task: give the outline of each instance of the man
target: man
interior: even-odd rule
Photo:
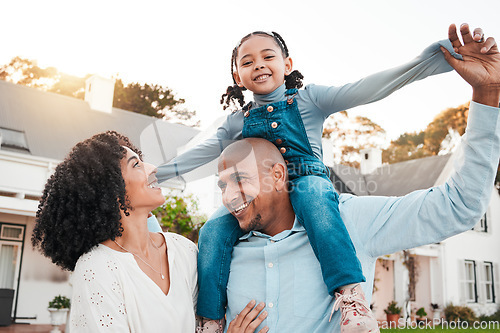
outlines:
[[[231,144],[223,153],[219,161],[219,184],[223,192],[223,203],[238,220],[241,229],[247,232],[234,248],[227,291],[228,297],[227,320],[231,321],[251,299],[266,303],[267,318],[258,328],[268,326],[271,332],[327,332],[340,330],[340,316],[337,311],[329,323],[329,317],[335,301],[329,296],[321,275],[320,266],[313,252],[304,229],[295,216],[287,193],[287,167],[274,145],[262,139],[248,139]],[[486,210],[493,184],[500,153],[500,124],[498,107],[500,99],[500,55],[493,39],[489,38],[486,42],[474,40],[467,26],[461,26],[462,45],[452,25],[449,38],[458,52],[463,55],[465,61],[455,60],[444,50],[447,61],[473,88],[467,131],[459,152],[455,172],[445,185],[411,193],[403,197],[358,197],[344,194],[340,196],[340,213],[354,244],[367,281],[362,286],[367,297],[371,297],[376,259],[382,255],[426,244],[431,244],[472,228]]]

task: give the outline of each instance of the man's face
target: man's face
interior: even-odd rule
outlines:
[[[232,161],[223,156],[219,162],[219,180],[218,184],[221,189],[223,203],[232,215],[236,217],[239,222],[240,227],[244,232],[248,232],[252,230],[264,230],[272,218],[273,211],[272,206],[274,192],[273,181],[271,175],[270,168],[262,167],[260,171],[253,152],[242,160],[237,162]]]

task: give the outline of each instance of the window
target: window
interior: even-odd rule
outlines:
[[[486,232],[488,231],[487,218],[487,214],[485,213],[478,223],[471,229],[480,232]]]
[[[22,240],[24,233],[24,227],[22,226],[16,226],[12,225],[2,224],[1,227],[0,235],[1,239],[12,240],[17,240],[22,241]]]
[[[0,223],[0,288],[17,289],[17,281],[19,274],[20,266],[21,250],[24,243],[24,231],[25,226],[6,223]]]
[[[465,260],[465,300],[468,302],[477,302],[477,297],[476,278],[475,261],[471,260]]]
[[[484,262],[483,268],[484,280],[483,282],[485,294],[485,301],[488,303],[494,303],[495,301],[494,287],[493,270],[493,263],[491,262]]]
[[[29,152],[28,144],[24,132],[0,127],[1,145],[2,149],[11,149],[17,151]]]

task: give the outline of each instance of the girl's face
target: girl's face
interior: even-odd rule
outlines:
[[[121,161],[121,165],[122,175],[125,182],[125,186],[126,194],[131,206],[135,210],[141,210],[143,207],[146,212],[151,211],[164,203],[165,199],[158,185],[155,174],[156,170],[155,166],[141,161],[137,154],[127,147],[123,147],[127,150],[126,156]]]
[[[292,61],[290,57],[284,59],[280,48],[271,36],[254,35],[240,45],[236,58],[236,70],[233,75],[236,82],[240,87],[244,87],[256,94],[266,94],[270,93],[283,84],[285,76],[289,74],[292,70]]]

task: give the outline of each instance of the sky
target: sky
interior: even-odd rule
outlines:
[[[36,60],[41,67],[52,66],[63,72],[81,76],[90,73],[107,77],[118,76],[125,81],[160,84],[173,90],[178,98],[184,98],[189,109],[197,111],[202,129],[210,125],[213,120],[226,114],[219,103],[221,95],[232,82],[230,74],[230,58],[232,50],[242,36],[254,30],[276,31],[282,35],[287,44],[296,69],[300,70],[305,77],[304,84],[340,85],[357,80],[370,74],[405,63],[415,57],[432,42],[447,38],[448,24],[468,22],[472,27],[482,26],[487,36],[495,36],[500,42],[500,0],[432,0],[297,1],[293,0],[215,1],[155,1],[151,0],[135,1],[103,1],[5,0],[0,4],[2,40],[0,51],[0,64],[6,64],[15,56]],[[367,116],[383,127],[391,139],[397,138],[401,133],[422,130],[440,111],[466,103],[471,97],[471,87],[453,72],[422,80],[404,88],[382,101],[352,109],[351,114]]]

